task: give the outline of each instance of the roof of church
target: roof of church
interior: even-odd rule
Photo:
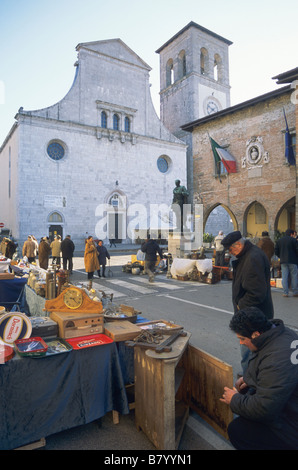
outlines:
[[[177,33],[163,45],[158,49],[157,48],[156,53],[159,53],[172,42],[180,35],[182,34],[189,29],[189,28],[194,27],[205,33],[210,35],[224,42],[229,45],[233,44],[232,42],[217,34],[194,22],[192,21],[189,23],[182,29]]]

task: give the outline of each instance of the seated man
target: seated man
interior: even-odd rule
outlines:
[[[293,331],[285,326],[282,320],[268,320],[264,314],[256,307],[247,307],[235,313],[230,323],[231,330],[235,332],[241,344],[245,344],[252,353],[247,369],[244,374],[236,383],[236,388],[232,389],[225,387],[221,401],[229,405],[231,409],[238,417],[229,424],[228,431],[230,441],[237,450],[298,450],[298,335]]]

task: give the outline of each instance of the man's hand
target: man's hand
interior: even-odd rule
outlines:
[[[229,387],[224,387],[224,392],[222,396],[222,398],[220,398],[220,401],[229,405],[234,394],[238,393],[235,387],[233,389],[227,388]]]
[[[236,381],[235,386],[237,391],[241,393],[241,392],[243,393],[248,387],[246,383],[244,382],[243,377],[241,377]]]

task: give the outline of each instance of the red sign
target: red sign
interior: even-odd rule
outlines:
[[[0,223],[0,228],[3,228],[5,224],[4,223]]]

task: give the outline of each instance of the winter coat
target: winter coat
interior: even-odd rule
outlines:
[[[6,249],[5,254],[6,258],[12,259],[14,254],[16,250],[16,246],[14,242],[10,240],[9,240],[6,246]]]
[[[34,258],[36,255],[36,246],[34,242],[32,240],[28,239],[29,240],[26,240],[23,246],[22,254],[23,258],[25,256],[28,258]]]
[[[39,254],[38,256],[39,262],[39,266],[43,269],[47,270],[48,269],[48,265],[49,257],[51,249],[49,244],[47,241],[43,240],[42,240],[39,245],[39,249],[38,250]]]
[[[62,257],[65,258],[69,258],[73,257],[74,249],[75,251],[75,246],[73,242],[70,238],[66,237],[61,243],[61,247]]]
[[[232,412],[244,418],[267,425],[281,440],[294,449],[298,450],[298,366],[297,362],[298,336],[294,331],[284,326],[283,320],[272,320],[274,327],[251,341],[257,347],[257,351],[253,353],[243,377],[244,382],[248,385],[249,389],[245,395],[238,393],[232,396],[230,405]]]
[[[141,251],[145,253],[145,260],[148,261],[156,261],[157,259],[157,253],[159,254],[160,258],[163,258],[162,251],[160,247],[156,241],[154,240],[149,239],[148,241],[143,243],[141,247]]]
[[[98,244],[96,248],[97,250],[99,264],[102,266],[105,266],[106,264],[106,258],[110,259],[110,255],[106,247],[102,245],[100,247]]]
[[[215,246],[215,250],[218,252],[222,252],[224,250],[224,246],[221,243],[221,242],[223,239],[224,238],[223,235],[219,235],[215,237],[214,242]]]
[[[272,319],[274,310],[271,296],[270,277],[270,267],[268,259],[264,252],[258,247],[252,244],[250,241],[246,240],[242,252],[238,255],[236,260],[232,261],[233,271],[232,298],[235,312],[239,309],[251,306],[258,307],[265,314],[268,319]]]
[[[99,270],[100,268],[99,262],[98,260],[97,251],[95,246],[93,242],[91,243],[86,242],[85,247],[84,257],[85,269],[87,273],[93,272]]]
[[[275,253],[280,259],[280,263],[283,264],[297,264],[298,266],[298,243],[296,239],[290,236],[286,235],[277,241],[275,247]]]
[[[61,245],[61,241],[57,239],[53,241],[50,246],[52,251],[52,256],[55,257],[60,257]]]
[[[269,236],[265,236],[261,238],[258,243],[257,246],[262,249],[267,256],[270,264],[271,264],[271,259],[274,254],[274,243],[270,238]]]

